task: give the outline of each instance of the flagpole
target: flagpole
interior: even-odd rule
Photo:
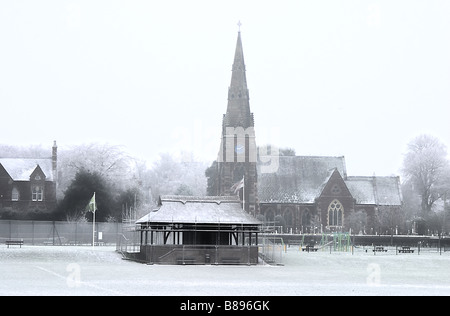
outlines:
[[[96,206],[95,195],[95,191],[94,193],[94,201],[93,218],[93,224],[92,241],[92,246],[94,249],[95,239],[95,216]]]
[[[245,212],[245,173],[243,176],[243,209]]]

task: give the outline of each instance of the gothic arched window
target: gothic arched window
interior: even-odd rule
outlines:
[[[342,205],[339,200],[335,199],[330,204],[328,208],[328,225],[331,227],[344,226],[342,225],[343,221],[343,215],[344,209]]]
[[[285,221],[286,227],[288,229],[292,229],[294,225],[294,218],[292,209],[288,208],[286,208],[284,212],[284,216],[283,217]]]
[[[274,212],[272,208],[270,208],[265,211],[265,220],[268,222],[272,222],[272,225],[275,219],[275,215]]]
[[[310,209],[305,209],[302,215],[302,225],[305,226],[310,226],[311,224],[311,214],[309,210]]]

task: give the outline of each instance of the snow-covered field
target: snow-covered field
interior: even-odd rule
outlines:
[[[283,256],[284,266],[173,266],[147,265],[124,260],[112,247],[100,247],[40,246],[7,247],[3,245],[0,249],[0,295],[200,295],[327,295],[450,295],[450,253],[423,252],[419,253],[395,255],[395,250],[375,255],[370,250],[366,253],[361,248],[355,254],[319,252],[315,253],[303,253],[292,247]]]

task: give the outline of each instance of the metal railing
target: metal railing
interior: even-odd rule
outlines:
[[[84,222],[37,221],[3,220],[0,220],[0,242],[3,243],[7,240],[18,239],[23,239],[25,245],[92,245],[92,223]],[[95,241],[96,245],[116,245],[118,233],[122,231],[122,224],[111,222],[97,222],[95,225]]]

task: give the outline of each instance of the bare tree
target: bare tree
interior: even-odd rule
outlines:
[[[61,150],[58,159],[58,168],[61,175],[59,178],[59,194],[63,194],[64,191],[73,180],[78,171],[96,172],[105,179],[115,184],[115,187],[121,190],[127,188],[131,179],[135,174],[132,170],[134,166],[132,158],[125,152],[121,146],[117,146],[105,144],[92,143],[76,146],[67,150]]]
[[[449,177],[448,173],[450,169],[447,157],[447,151],[446,147],[439,139],[429,135],[420,135],[411,141],[408,145],[408,151],[405,156],[403,164],[403,168],[404,178],[407,184],[411,186],[416,193],[420,196],[421,203],[420,208],[424,214],[430,213],[435,202],[443,197],[450,184],[447,182]]]
[[[204,171],[207,165],[206,163],[189,161],[190,162],[177,161],[170,153],[162,153],[159,160],[153,163],[152,167],[148,172],[144,180],[144,181],[151,189],[153,199],[156,200],[159,195],[172,194],[177,194],[189,192],[190,195],[203,196],[206,192],[206,178]]]
[[[52,152],[51,151],[51,147],[46,148],[41,145],[35,145],[27,147],[23,147],[10,145],[4,145],[0,144],[0,158],[44,158],[51,157]]]

